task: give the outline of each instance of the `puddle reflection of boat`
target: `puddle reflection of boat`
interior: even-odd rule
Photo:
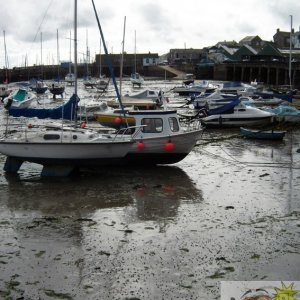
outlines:
[[[182,169],[175,167],[165,167],[161,166],[148,170],[141,184],[135,186],[134,202],[137,204],[134,207],[136,216],[139,220],[154,221],[161,223],[162,220],[164,224],[169,220],[172,220],[172,218],[176,217],[179,208],[183,200],[187,203],[201,202],[203,200],[202,191],[196,188],[190,178]],[[129,214],[133,219],[135,215]],[[141,176],[143,172],[141,169]]]
[[[151,220],[158,220],[162,218],[171,218],[175,216],[182,200],[186,201],[197,202],[202,201],[202,192],[193,183],[188,175],[180,168],[172,166],[160,166],[151,168],[124,168],[116,167],[104,168],[98,172],[85,172],[69,178],[64,178],[62,188],[62,180],[41,179],[38,171],[35,178],[33,174],[15,174],[5,173],[6,184],[9,191],[7,204],[9,208],[18,211],[39,211],[41,215],[55,215],[58,217],[62,215],[74,216],[81,215],[84,200],[84,208],[85,213],[93,214],[97,210],[129,206],[135,208],[136,217],[131,215],[134,219]],[[69,201],[69,191],[72,191],[72,202]],[[120,188],[115,187],[117,181]],[[53,192],[61,189],[60,193]],[[31,188],[36,185],[40,188]],[[103,185],[98,183],[103,181]]]

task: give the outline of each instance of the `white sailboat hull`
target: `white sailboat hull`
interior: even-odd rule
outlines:
[[[250,125],[257,126],[259,125],[270,124],[274,119],[275,114],[264,111],[257,108],[244,105],[241,103],[235,107],[233,113],[228,113],[213,115],[208,116],[201,119],[201,121],[205,126],[218,127],[235,127],[252,126]]]
[[[93,160],[100,157],[104,159],[119,157],[124,157],[130,149],[131,142],[121,142],[117,147],[116,143],[101,143],[93,144],[81,143],[83,144],[75,143],[53,143],[49,144],[43,143],[15,143],[9,142],[4,143],[0,142],[0,152],[5,155],[31,161],[38,160],[42,160],[46,163],[57,160],[67,162],[73,160]]]
[[[132,162],[130,158],[132,156],[134,161],[141,163],[141,160],[148,157],[144,162],[145,164],[170,163],[179,161],[176,157],[184,157],[190,152],[201,135],[201,131],[187,134],[170,137],[160,137],[135,140],[106,142],[84,143],[71,142],[55,143],[14,141],[0,140],[0,152],[9,157],[13,157],[23,161],[35,162],[44,165],[49,165],[53,164],[79,166],[104,165],[110,165],[123,160],[123,163]],[[170,140],[174,146],[174,150],[169,153],[164,147]],[[144,147],[142,150],[138,147],[138,142],[144,142]]]
[[[64,131],[62,140],[59,132],[55,131],[49,131],[44,135],[29,137],[22,139],[19,138],[15,139],[4,138],[0,140],[0,152],[10,158],[16,159],[20,162],[26,161],[40,164],[44,166],[55,165],[59,165],[77,167],[94,167],[106,165],[119,165],[130,164],[141,165],[170,164],[175,163],[183,159],[192,150],[196,143],[201,137],[202,129],[180,133],[171,136],[145,137],[147,138],[138,137],[132,140],[131,136],[120,136],[116,138],[108,134],[101,135],[101,138],[96,138],[88,142],[83,140],[88,138],[88,134],[71,134]],[[171,149],[165,148],[168,143],[173,144]],[[55,137],[57,141],[48,140]],[[143,143],[142,150],[139,143]],[[74,141],[74,135],[78,136]]]

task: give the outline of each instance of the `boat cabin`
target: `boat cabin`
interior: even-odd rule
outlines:
[[[139,130],[135,130],[135,137],[139,137],[142,138],[146,136],[148,137],[152,135],[157,137],[158,136],[164,136],[168,135],[171,136],[174,134],[178,134],[181,130],[179,122],[176,111],[171,110],[167,111],[158,110],[150,111],[128,111],[128,116],[134,118],[136,127],[141,129]]]

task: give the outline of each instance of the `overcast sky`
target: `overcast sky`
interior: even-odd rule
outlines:
[[[94,0],[109,52],[116,54],[122,52],[122,44],[124,19],[126,15],[125,46],[124,50],[128,53],[134,53],[136,31],[136,53],[157,53],[161,55],[166,53],[173,48],[201,48],[213,45],[220,41],[229,40],[239,41],[246,36],[257,35],[265,40],[272,41],[277,28],[283,31],[290,31],[292,14],[294,31],[299,31],[300,21],[300,0],[253,0],[249,1],[233,0],[133,0]],[[57,63],[57,44],[56,33],[58,29],[60,60],[69,61],[70,51],[69,35],[71,30],[73,37],[74,0],[1,0],[0,21],[0,68],[5,67],[4,36],[5,30],[7,54],[10,68],[17,66],[24,66],[26,55],[29,65],[40,64],[42,58],[43,64]],[[92,61],[100,49],[100,37],[91,0],[78,0],[78,52],[79,60],[83,60],[87,45],[90,49]]]

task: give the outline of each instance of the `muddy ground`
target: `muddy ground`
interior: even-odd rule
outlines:
[[[32,164],[24,164],[18,175],[9,176],[2,171],[5,156],[0,157],[0,299],[160,299],[220,299],[220,281],[243,281],[300,280],[300,224],[299,220],[300,212],[300,130],[289,131],[283,142],[270,142],[242,139],[237,130],[206,130],[202,139],[191,154],[175,166],[140,169],[117,168],[100,170],[96,173],[84,173],[68,178],[40,178],[40,167]]]

